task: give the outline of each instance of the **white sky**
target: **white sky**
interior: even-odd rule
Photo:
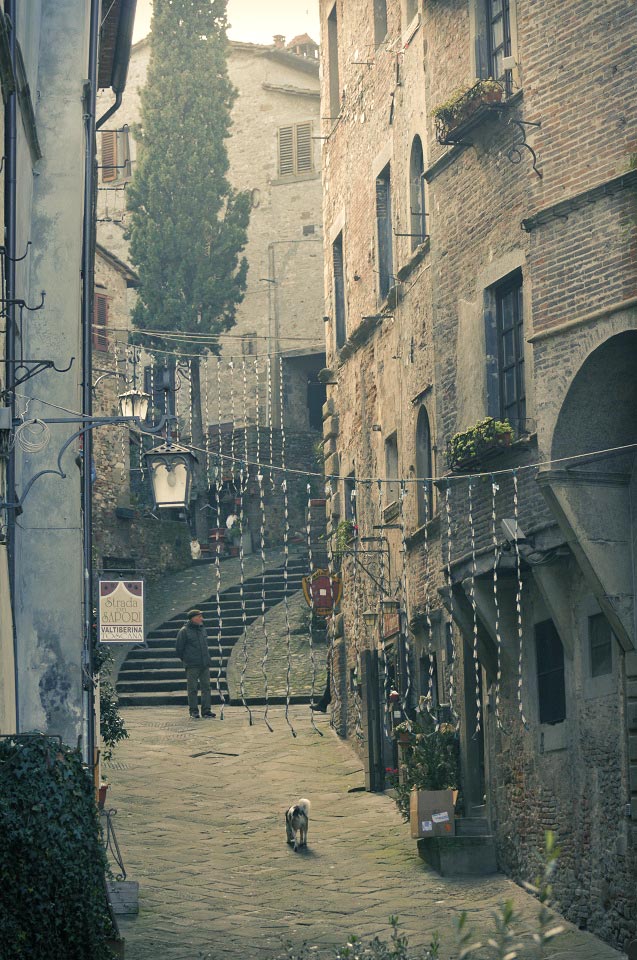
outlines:
[[[228,0],[228,18],[231,25],[229,32],[230,38],[237,41],[271,44],[274,34],[284,34],[289,41],[296,35],[307,33],[319,43],[319,0]],[[149,32],[152,9],[152,0],[137,0],[137,9],[133,41],[137,42]]]

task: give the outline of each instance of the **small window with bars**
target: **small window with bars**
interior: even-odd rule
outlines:
[[[311,122],[307,122],[279,128],[278,133],[278,159],[279,177],[292,176],[314,171],[313,154],[312,127]]]
[[[109,346],[107,329],[108,325],[108,319],[109,299],[106,295],[100,294],[95,294],[94,298],[93,321],[93,345],[94,349],[102,351],[107,351]]]
[[[562,643],[554,623],[550,618],[535,625],[535,636],[539,717],[540,724],[558,724],[566,719],[566,704],[564,658]]]
[[[101,162],[102,182],[108,182],[122,181],[130,179],[132,170],[131,163],[129,127],[124,125],[124,128],[101,131],[101,149],[102,153]]]

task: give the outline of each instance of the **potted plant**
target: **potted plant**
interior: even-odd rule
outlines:
[[[449,99],[436,107],[433,111],[436,128],[436,137],[440,143],[454,142],[458,138],[460,129],[472,120],[481,107],[501,102],[504,92],[503,87],[497,81],[489,80],[479,80],[472,85],[459,88],[453,93]]]
[[[415,735],[413,732],[411,721],[405,720],[398,724],[394,728],[394,733],[399,744],[405,745],[415,742]]]
[[[235,557],[239,556],[240,549],[241,533],[239,521],[237,522],[227,529],[225,541],[227,543],[230,557]]]
[[[436,792],[446,790],[457,791],[459,787],[460,771],[458,734],[453,724],[440,724],[437,728],[432,718],[426,716],[398,724],[395,730],[404,727],[411,739],[403,748],[401,757],[399,782],[395,784],[397,805],[405,821],[409,820],[412,789]]]
[[[508,420],[496,420],[491,417],[487,417],[477,423],[468,430],[455,434],[448,443],[447,458],[448,466],[452,469],[462,469],[469,465],[479,462],[480,458],[498,450],[510,446],[513,439],[513,429]]]

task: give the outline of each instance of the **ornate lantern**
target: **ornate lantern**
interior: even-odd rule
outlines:
[[[146,420],[150,399],[150,395],[134,388],[118,396],[119,408],[120,415],[124,417],[134,419],[141,422]]]
[[[189,503],[194,465],[197,459],[190,449],[174,442],[167,442],[149,451],[145,455],[151,479],[156,508],[174,508],[187,507]]]

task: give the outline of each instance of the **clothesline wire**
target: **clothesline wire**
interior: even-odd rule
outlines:
[[[440,477],[400,478],[354,478],[356,484],[399,483],[404,479],[404,483],[432,483],[443,484],[451,482],[510,475],[527,470],[546,468],[574,461],[584,462],[603,457],[637,450],[637,443],[633,443],[614,447],[590,451],[585,454],[578,454],[521,465],[511,468],[458,475],[448,474]],[[353,478],[332,474],[325,474],[314,471],[294,469],[288,466],[284,468],[273,464],[260,462],[211,451],[211,455],[220,459],[271,471],[305,477],[314,477],[324,480],[350,480]],[[37,402],[79,418],[84,417],[81,413],[35,396],[31,397],[15,392],[15,396],[30,403]],[[206,449],[188,443],[189,449],[202,454],[206,453]],[[144,436],[157,440],[158,436],[142,429],[138,432]]]

